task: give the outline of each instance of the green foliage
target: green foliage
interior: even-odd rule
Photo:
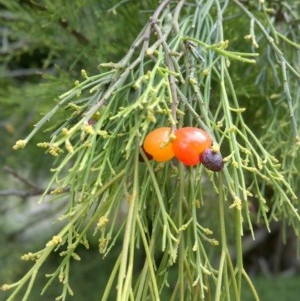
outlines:
[[[0,103],[1,107],[0,116],[3,147],[0,152],[0,161],[2,165],[19,166],[23,163],[24,168],[32,169],[34,175],[41,172],[40,166],[44,166],[42,173],[49,169],[50,160],[43,159],[32,162],[31,158],[34,153],[36,158],[41,158],[35,147],[31,147],[29,152],[23,152],[23,156],[19,159],[11,155],[11,147],[16,139],[31,130],[40,117],[52,107],[55,100],[77,76],[83,67],[93,73],[97,72],[97,67],[102,61],[118,60],[126,51],[138,30],[147,21],[147,14],[140,14],[141,18],[128,20],[123,17],[126,13],[122,5],[117,15],[115,10],[111,9],[114,3],[110,1],[81,0],[75,1],[19,1],[1,0],[0,23],[2,29],[2,44],[0,60]],[[130,10],[141,9],[147,4],[143,1],[138,5],[133,3],[125,7]],[[131,29],[126,32],[126,36],[118,34],[127,26]],[[41,140],[44,134],[41,132],[36,139],[36,143]],[[58,123],[64,114],[55,117]],[[118,1],[114,1],[116,5]]]
[[[285,2],[272,7],[262,1],[215,1],[173,2],[165,0],[160,2],[146,26],[140,32],[124,57],[117,63],[101,63],[99,73],[92,76],[81,70],[82,79],[75,81],[74,86],[59,97],[55,105],[37,123],[29,135],[15,144],[14,149],[23,148],[43,129],[48,128],[38,146],[54,157],[51,179],[41,201],[51,193],[53,203],[67,197],[69,201],[64,214],[59,217],[61,228],[40,251],[25,254],[22,259],[34,261],[31,269],[16,283],[2,285],[3,290],[13,289],[8,301],[22,292],[22,300],[27,300],[41,268],[52,253],[58,254],[62,258],[55,271],[46,275],[47,281],[42,293],[47,293],[47,288],[58,280],[62,285],[62,291],[56,300],[66,300],[73,292],[71,287],[72,263],[81,259],[77,248],[88,247],[91,234],[98,240],[100,254],[108,258],[117,240],[122,240],[122,246],[102,295],[102,301],[109,300],[116,293],[116,300],[160,300],[170,285],[173,291],[168,300],[243,300],[245,286],[250,290],[254,299],[259,300],[255,288],[244,267],[243,261],[242,234],[248,230],[254,235],[253,226],[264,224],[269,230],[271,222],[279,220],[292,226],[298,237],[300,229],[300,218],[298,211],[299,178],[297,174],[299,137],[299,37],[296,9]],[[176,128],[190,125],[203,128],[212,136],[216,147],[220,146],[226,166],[220,174],[207,171],[201,166],[190,168],[173,161],[159,164],[147,159],[141,148],[144,137],[149,131],[160,126],[170,126],[173,133]],[[73,23],[69,21],[70,26],[77,31],[76,15]],[[142,264],[138,259],[142,250],[144,254]],[[54,15],[55,9],[46,1]],[[236,250],[233,257],[231,251],[232,245]]]

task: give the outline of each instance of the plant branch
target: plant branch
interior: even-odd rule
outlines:
[[[17,179],[23,183],[27,186],[31,188],[35,191],[39,191],[41,190],[40,187],[36,186],[36,184],[35,184],[26,178],[15,171],[11,168],[7,166],[6,166],[2,169],[8,173],[10,174]]]

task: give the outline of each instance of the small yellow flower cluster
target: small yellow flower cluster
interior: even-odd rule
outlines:
[[[224,126],[223,121],[219,120],[221,121],[217,121],[216,126],[217,129],[219,129],[223,127]]]
[[[108,136],[108,132],[104,130],[98,130],[97,133],[98,135],[104,138],[106,138]]]
[[[249,35],[245,35],[244,38],[246,40],[250,40],[252,41],[252,45],[256,48],[259,48],[259,44],[258,46],[256,39],[254,35],[248,34]]]
[[[189,78],[189,83],[192,85],[197,85],[198,82],[197,81],[195,78]]]
[[[52,195],[61,194],[64,190],[62,187],[58,187],[56,188],[49,193]]]
[[[13,147],[14,150],[21,149],[22,149],[26,146],[27,142],[26,140],[18,140]]]
[[[73,259],[77,261],[81,261],[81,258],[77,253],[73,252],[71,256],[72,256]]]
[[[219,144],[218,144],[214,142],[212,148],[213,152],[217,152],[215,153],[220,152],[220,148]]]
[[[219,244],[219,243],[216,239],[212,239],[209,241],[211,245],[216,246],[220,245]]]
[[[156,119],[152,109],[148,109],[147,114],[147,119],[150,123],[151,122],[155,123],[156,121]]]
[[[63,151],[57,144],[53,143],[45,142],[40,142],[42,143],[38,143],[37,146],[43,148],[47,149],[48,148],[50,154],[54,156],[58,156],[61,153],[63,153]]]
[[[93,126],[89,124],[85,124],[84,126],[83,124],[82,131],[87,134],[92,135],[95,133]]]
[[[66,139],[65,144],[65,146],[67,150],[69,153],[73,153],[74,151],[73,147],[70,141],[68,140],[70,139]]]
[[[3,284],[0,288],[0,290],[5,291],[6,291],[12,288],[14,286],[7,284]]]
[[[202,71],[202,75],[206,76],[209,75],[210,71],[210,70],[211,69],[207,68]]]
[[[88,76],[86,72],[86,70],[82,69],[81,72],[82,77],[86,79],[88,78]]]
[[[146,55],[148,56],[152,56],[154,54],[154,50],[150,48],[149,47],[146,51]]]
[[[62,243],[62,238],[60,236],[56,235],[57,236],[53,236],[51,240],[47,242],[46,247],[55,246],[56,246],[61,243]]]
[[[64,128],[61,130],[63,135],[65,136],[69,136],[70,135],[70,131],[66,128]]]
[[[49,153],[54,156],[57,156],[61,153],[63,153],[63,151],[60,147],[55,144],[51,144],[49,147]]]
[[[40,256],[39,254],[35,254],[31,252],[27,253],[21,256],[21,260],[27,261],[31,260],[33,261],[37,260]]]
[[[225,41],[221,41],[219,44],[219,48],[223,49],[227,49],[229,44],[229,40],[223,40]]]
[[[213,274],[205,267],[201,265],[201,268],[204,273],[208,275],[209,275]]]
[[[203,230],[206,235],[212,235],[213,233],[213,231],[212,230],[208,228],[204,228]]]
[[[41,148],[45,148],[44,149],[48,148],[50,144],[47,142],[40,142],[42,143],[38,143],[37,146]]]
[[[101,216],[97,224],[97,228],[99,228],[99,229],[106,225],[109,221],[109,220],[106,216],[102,216],[102,218]]]
[[[187,230],[185,229],[187,229],[189,225],[188,224],[184,224],[178,228],[178,232],[182,232]]]
[[[235,208],[240,211],[241,211],[242,207],[242,202],[240,198],[236,197],[234,200],[234,202],[229,206],[230,210],[231,208]]]
[[[73,103],[69,103],[67,106],[67,108],[69,108],[75,111],[75,113],[74,111],[75,116],[80,114],[82,111],[82,107],[79,106]],[[79,81],[78,84],[79,86]]]
[[[107,246],[108,240],[105,238],[100,238],[99,241],[99,250],[100,254],[103,254],[105,251]]]
[[[234,159],[233,159],[231,164],[233,164],[231,165],[235,168],[239,168],[239,166],[238,162]]]
[[[89,243],[86,237],[85,236],[81,239],[80,243],[87,249],[89,249]]]

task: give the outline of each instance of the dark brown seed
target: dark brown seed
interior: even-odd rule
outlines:
[[[222,170],[224,166],[224,164],[223,159],[221,154],[217,152],[214,152],[212,149],[208,148],[200,155],[200,162],[209,170],[217,172]]]

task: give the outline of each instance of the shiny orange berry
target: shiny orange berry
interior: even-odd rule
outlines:
[[[170,128],[168,127],[162,127],[156,129],[148,134],[145,139],[143,144],[143,148],[147,154],[151,155],[155,161],[162,162],[167,161],[173,158],[174,154],[171,142],[169,141],[170,133]]]
[[[200,156],[207,148],[211,146],[212,141],[208,133],[201,129],[193,127],[185,127],[178,129],[175,133],[176,138],[172,143],[174,153],[176,158],[180,161],[186,165],[191,166],[196,165],[200,163]]]

